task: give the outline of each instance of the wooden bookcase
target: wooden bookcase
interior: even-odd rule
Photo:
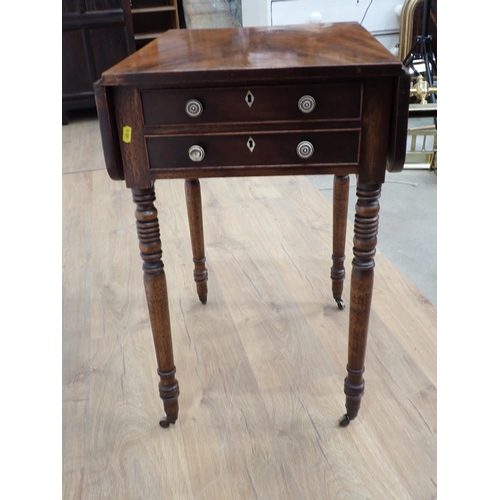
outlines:
[[[153,40],[161,34],[170,29],[177,29],[180,27],[179,18],[178,0],[130,0],[135,43],[137,50]]]

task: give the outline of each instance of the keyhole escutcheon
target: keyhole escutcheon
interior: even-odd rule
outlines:
[[[251,107],[255,99],[251,91],[248,91],[245,98],[246,102],[247,103],[249,107]]]
[[[250,152],[254,152],[253,151],[255,147],[255,142],[252,137],[249,137],[248,141],[247,139],[247,146],[250,151]]]

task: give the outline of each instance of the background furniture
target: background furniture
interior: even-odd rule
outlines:
[[[405,59],[413,45],[417,36],[422,34],[423,30],[424,4],[424,0],[406,0],[403,5],[401,13],[401,19],[400,42],[399,40],[400,49],[399,56],[402,61]],[[435,55],[437,58],[437,0],[430,0],[430,10],[428,19],[427,34],[432,36],[432,47]]]
[[[405,168],[418,168],[431,169],[437,172],[437,0],[406,0],[403,6],[401,14],[400,58],[407,67],[412,75],[412,87],[409,113],[410,125],[408,132],[408,148]]]
[[[95,107],[94,89],[92,84],[100,78],[102,72],[126,57],[135,50],[132,28],[132,22],[128,0],[63,0],[62,5],[62,116],[63,124],[68,123],[67,112],[72,109]]]
[[[72,109],[85,108],[95,108],[95,101],[93,84],[100,78],[103,72],[152,40],[160,34],[172,28],[185,27],[182,12],[182,1],[176,0],[62,0],[62,120],[64,125],[68,123],[67,112]]]
[[[186,196],[194,265],[194,276],[200,301],[206,303],[208,294],[199,178],[323,174],[335,174],[333,264],[331,271],[333,297],[343,310],[342,292],[345,273],[344,262],[349,174],[357,174],[358,179],[349,316],[349,347],[347,373],[344,388],[347,412],[341,421],[344,426],[357,416],[364,389],[363,373],[373,284],[374,257],[378,227],[379,198],[386,171],[400,171],[404,164],[409,94],[409,78],[401,63],[357,23],[339,23],[318,29],[314,26],[283,29],[257,28],[207,30],[171,30],[105,73],[95,89],[107,170],[112,179],[125,180],[133,195],[146,292],[160,378],[160,394],[167,417],[160,424],[165,427],[177,421],[179,389],[174,362],[169,308],[153,182],[160,179],[186,179]]]
[[[404,0],[261,0],[242,0],[243,26],[257,26],[264,25],[277,26],[316,23],[351,22],[359,22],[387,48],[396,55],[399,38],[399,10]]]

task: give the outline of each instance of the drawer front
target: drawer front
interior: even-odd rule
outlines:
[[[334,130],[290,132],[252,133],[191,136],[146,137],[147,147],[151,169],[161,169],[246,166],[264,165],[268,166],[327,165],[357,165],[359,156],[360,130]]]
[[[153,90],[141,92],[145,125],[160,125],[218,123],[259,122],[306,120],[338,120],[359,119],[361,115],[361,95],[362,85],[358,83],[348,84],[322,85],[297,85],[274,87],[255,87],[172,90],[171,91]],[[187,106],[192,114],[186,111]]]

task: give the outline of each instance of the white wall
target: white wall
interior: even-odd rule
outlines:
[[[242,4],[242,24],[244,27],[257,26],[271,26],[271,17],[270,13],[271,9],[271,0],[241,0]]]

